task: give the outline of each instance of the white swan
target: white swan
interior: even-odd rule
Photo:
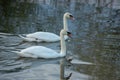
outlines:
[[[25,36],[25,37],[21,35],[18,36],[22,38],[26,41],[30,41],[29,42],[33,41],[40,42],[44,41],[45,42],[52,42],[59,41],[60,40],[60,36],[57,35],[53,33],[49,32],[34,32],[36,33],[32,33]],[[70,19],[74,19],[74,18],[71,13],[67,12],[66,12],[63,17],[63,25],[65,30],[68,31],[68,27],[67,20]],[[67,37],[69,36],[65,36],[65,39],[69,38]]]
[[[19,52],[15,51],[12,51],[23,57],[27,57],[38,58],[51,58],[64,57],[66,54],[66,47],[65,42],[64,35],[66,35],[70,36],[71,33],[66,31],[67,30],[62,29],[60,33],[60,39],[61,45],[61,49],[60,53],[57,52],[49,48],[42,46],[34,46],[24,49]]]

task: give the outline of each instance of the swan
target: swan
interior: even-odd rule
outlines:
[[[33,42],[31,41],[40,42],[55,42],[60,40],[60,36],[57,35],[53,33],[49,32],[44,32],[40,31],[42,32],[37,32],[28,34],[25,36],[20,35],[18,36],[22,38],[26,41]],[[63,25],[65,30],[68,31],[68,27],[67,20],[69,19],[74,20],[74,18],[71,13],[67,12],[66,12],[63,17]],[[66,35],[65,38],[65,40],[69,37]]]
[[[56,51],[46,47],[42,46],[35,46],[29,47],[20,51],[12,51],[18,54],[19,56],[24,57],[38,58],[47,58],[45,59],[51,58],[64,57],[66,54],[66,46],[64,36],[67,35],[70,37],[71,35],[71,33],[66,31],[67,30],[63,29],[60,31],[60,39],[61,49],[60,53],[56,52]]]

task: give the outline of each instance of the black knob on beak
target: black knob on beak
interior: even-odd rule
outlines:
[[[71,32],[67,32],[67,34],[70,38],[72,36]]]

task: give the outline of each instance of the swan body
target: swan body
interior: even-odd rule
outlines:
[[[57,35],[53,33],[49,32],[37,32],[33,33],[26,35],[26,37],[20,35],[18,35],[26,41],[33,42],[31,41],[42,42],[55,42],[60,40],[60,36]],[[66,35],[64,37],[66,41],[68,38],[68,36]]]
[[[70,33],[63,29],[62,31],[61,29],[60,35],[61,49],[60,53],[57,52],[49,48],[42,46],[34,46],[24,49],[19,52],[14,52],[23,57],[39,58],[51,58],[64,57],[66,54],[66,47],[65,42],[64,35],[67,35],[68,33],[68,37]]]
[[[57,35],[53,33],[49,32],[37,32],[29,34],[28,34],[25,36],[20,35],[18,36],[22,38],[26,41],[30,41],[29,42],[33,41],[40,42],[52,42],[59,41],[60,40],[60,36]],[[65,30],[68,31],[68,27],[67,22],[68,19],[74,19],[71,13],[66,12],[63,17],[63,25]],[[63,37],[65,37],[65,41],[68,37],[67,35]]]
[[[21,57],[31,57],[31,58],[57,58],[57,57],[62,57],[62,55],[60,55],[60,53],[58,53],[57,52],[51,49],[43,46],[34,46],[24,49],[19,52],[18,53],[19,56],[21,56]],[[63,56],[64,56],[64,55]]]

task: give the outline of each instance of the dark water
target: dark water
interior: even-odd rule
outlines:
[[[6,2],[6,1],[1,0],[0,3],[0,39],[0,80],[62,80],[64,79],[60,79],[64,76],[69,76],[70,73],[72,73],[70,80],[119,80],[120,78],[120,23],[120,4],[119,0],[75,0],[38,0],[34,1],[30,0],[31,1],[23,0],[18,0],[14,1],[10,0]],[[53,49],[58,50],[60,49],[59,44],[59,42],[51,43],[44,43],[26,42],[22,44],[18,44],[22,42],[22,39],[17,36],[19,34],[25,34],[37,31],[47,31],[59,34],[59,32],[62,28],[63,24],[62,23],[63,14],[66,12],[71,12],[74,16],[75,17],[75,21],[69,21],[69,29],[72,33],[73,37],[70,41],[67,42],[67,57],[72,56],[73,60],[77,60],[78,62],[72,64],[66,63],[68,62],[63,59],[46,59],[34,59],[28,58],[18,59],[19,56],[14,53],[10,52],[11,51],[15,50],[19,50],[35,45],[40,45],[48,47]],[[80,60],[81,61],[90,62],[94,64],[86,64],[83,62],[83,64],[79,64]]]

